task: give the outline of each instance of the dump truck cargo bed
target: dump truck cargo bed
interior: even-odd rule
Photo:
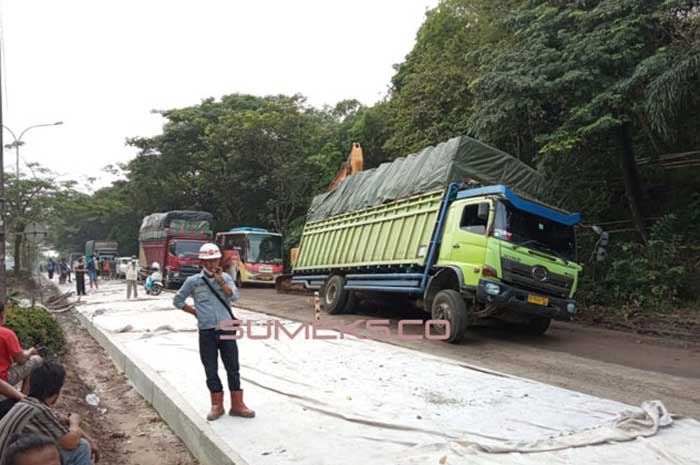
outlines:
[[[445,190],[441,189],[378,206],[360,210],[326,219],[307,223],[303,232],[299,254],[294,273],[337,269],[355,269],[367,267],[392,266],[423,266],[427,257],[427,253],[435,228],[441,203]]]

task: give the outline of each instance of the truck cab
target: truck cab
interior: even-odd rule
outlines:
[[[241,287],[249,283],[265,284],[274,285],[275,279],[283,273],[282,244],[282,235],[262,228],[244,227],[238,227],[227,232],[217,233],[216,238],[216,243],[222,251],[223,257],[223,267],[234,279],[237,285]]]
[[[448,308],[453,304],[446,301],[436,307],[435,298],[448,278],[458,283],[457,289],[469,308],[469,320],[490,317],[520,324],[530,333],[541,334],[546,331],[552,319],[569,321],[576,315],[576,303],[574,297],[582,268],[576,261],[576,238],[574,226],[580,221],[580,214],[569,214],[550,206],[518,196],[503,185],[459,191],[448,209],[435,272],[428,287],[426,304],[436,318],[450,317],[449,311],[462,311]]]
[[[167,254],[165,268],[165,279],[164,284],[169,288],[182,284],[186,278],[201,271],[201,263],[198,257],[199,250],[207,241],[200,240],[180,239],[174,238],[168,241]]]

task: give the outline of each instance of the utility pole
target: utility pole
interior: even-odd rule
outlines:
[[[0,130],[0,302],[4,304],[6,300],[6,255],[5,218],[5,193],[4,170],[4,150],[2,129]],[[0,129],[2,126],[3,119],[2,88],[2,58],[1,54],[2,50],[2,45],[0,42]]]

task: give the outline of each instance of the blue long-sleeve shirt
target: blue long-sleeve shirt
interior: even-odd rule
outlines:
[[[231,296],[227,298],[221,286],[212,278],[207,278],[203,271],[186,279],[174,298],[173,303],[178,309],[182,309],[186,303],[186,299],[191,296],[194,298],[194,306],[197,313],[198,327],[200,330],[211,329],[219,329],[221,321],[230,320],[231,316],[220,300],[213,294],[211,290],[204,281],[206,279],[214,290],[225,301],[234,302],[240,299],[239,293],[231,276],[226,273],[221,274],[224,281],[233,292]]]

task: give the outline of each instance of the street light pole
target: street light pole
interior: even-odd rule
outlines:
[[[4,160],[3,131],[0,130],[0,303],[4,304],[6,300],[6,273],[5,254],[6,250],[5,231],[5,200],[4,177]],[[0,66],[0,124],[2,124],[2,81],[1,77],[2,71],[2,66]],[[2,58],[0,54],[0,63],[2,63]],[[0,45],[0,52],[1,54],[2,48]]]
[[[32,125],[23,130],[18,137],[15,134],[10,128],[3,124],[2,127],[6,129],[13,137],[14,141],[11,145],[15,146],[16,152],[16,177],[18,181],[20,176],[19,152],[19,148],[22,144],[22,138],[26,132],[33,128],[55,126],[63,124],[62,120],[54,123]],[[0,148],[1,146],[1,138],[0,141]]]

